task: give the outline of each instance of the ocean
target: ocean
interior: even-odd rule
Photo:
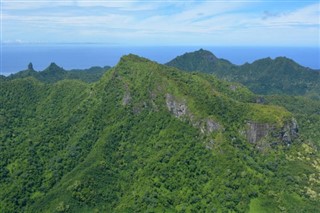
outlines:
[[[160,63],[165,63],[179,55],[198,50],[202,48],[210,51],[218,57],[226,59],[235,64],[240,65],[248,62],[250,63],[258,59],[269,57],[274,58],[280,56],[284,56],[294,60],[301,65],[315,69],[320,69],[320,47],[240,47],[190,46],[140,47],[135,47],[113,46],[93,44],[52,44],[48,45],[40,44],[2,44],[1,49],[1,75],[8,75],[26,69],[28,64],[32,61],[34,69],[39,71],[45,69],[52,61],[67,70],[72,69],[80,69],[89,68],[93,66],[114,66],[118,62],[122,55],[133,53]]]

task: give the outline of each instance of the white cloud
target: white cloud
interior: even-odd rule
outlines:
[[[44,0],[46,1],[40,0],[2,0],[2,9],[3,11],[18,10],[23,10],[38,9],[50,7],[66,6],[70,6],[74,4],[74,1],[70,0],[59,1],[49,0]]]
[[[271,17],[263,21],[260,22],[265,25],[277,26],[281,26],[286,27],[291,26],[302,25],[306,26],[311,25],[316,25],[320,26],[320,18],[319,20],[320,14],[320,3],[316,3],[297,10],[281,14],[282,15]]]
[[[79,6],[80,7],[99,7],[116,8],[129,8],[133,6],[134,2],[135,1],[85,1],[77,0],[79,1],[75,1],[75,5]]]
[[[117,10],[130,11],[153,10],[158,3],[156,2],[152,4],[139,1],[129,0],[121,1],[123,0],[117,1],[113,0],[109,1],[105,0],[91,0],[93,1],[85,0],[4,0],[1,2],[3,11],[10,10],[28,10],[35,9],[48,8],[66,6],[70,6],[83,8],[94,7],[102,7],[115,9]]]
[[[220,21],[223,19],[230,19],[229,15],[224,15],[234,10],[244,7],[248,3],[240,2],[232,4],[224,4],[221,2],[205,2],[205,3],[194,5],[195,4],[183,5],[187,8],[181,12],[169,15],[156,15],[140,21],[139,21],[133,25],[138,26],[143,26],[148,30],[160,33],[192,33],[201,35],[203,33],[209,33],[218,30],[225,29],[225,22]],[[231,18],[230,22],[234,22],[235,18]],[[235,14],[231,16],[237,18]]]
[[[196,1],[167,1],[163,2],[121,1],[31,1],[25,4],[20,1],[3,1],[4,8],[2,16],[4,39],[13,40],[11,32],[25,34],[29,33],[27,29],[38,29],[37,34],[28,36],[33,38],[49,36],[53,32],[60,35],[62,41],[64,35],[74,34],[83,40],[103,39],[108,40],[133,39],[142,43],[146,41],[159,41],[175,43],[208,42],[223,43],[241,42],[245,45],[251,43],[265,44],[274,42],[315,43],[318,38],[315,34],[319,33],[319,7],[319,3],[311,5],[292,11],[285,11],[263,18],[265,14],[254,11],[246,11],[246,7],[253,4],[249,1],[235,1],[226,3],[222,1],[208,1],[200,3]],[[15,13],[12,11],[22,9],[27,10],[31,8],[35,9],[30,13]],[[66,8],[62,7],[61,11],[41,9],[50,7],[71,6]],[[100,13],[95,13],[98,7]]]

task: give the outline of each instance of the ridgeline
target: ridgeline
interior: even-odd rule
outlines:
[[[307,111],[302,111],[291,104],[303,103],[302,97],[295,101],[291,95],[286,99],[269,96],[256,95],[240,83],[228,82],[209,74],[185,72],[173,67],[159,64],[135,55],[122,56],[118,64],[104,73],[100,79],[93,83],[73,79],[59,78],[64,70],[52,63],[44,72],[2,80],[0,86],[0,127],[0,212],[316,212],[320,209],[319,194],[319,174],[320,162],[317,150],[317,135],[307,135],[317,124],[310,126],[305,120],[300,127],[301,120],[318,110],[319,103],[316,99],[308,105]],[[46,80],[53,70],[56,75],[50,75],[50,80]],[[221,66],[230,66],[224,61]],[[219,60],[210,56],[211,60]],[[28,69],[28,73],[36,72]]]

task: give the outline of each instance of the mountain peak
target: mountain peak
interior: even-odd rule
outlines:
[[[189,52],[177,57],[166,64],[166,65],[175,67],[183,70],[190,71],[200,71],[208,73],[212,73],[216,71],[217,70],[223,70],[233,65],[228,61],[226,60],[219,59],[211,52],[207,50],[203,50],[202,48],[198,50],[193,52]]]
[[[278,56],[280,57],[276,57],[274,60],[274,61],[283,62],[294,64],[298,64],[293,60],[284,56]]]
[[[205,50],[201,48],[197,51],[196,51],[192,53],[197,54],[204,57],[210,57],[207,59],[211,59],[210,58],[214,60],[215,60],[219,59],[211,52],[207,50]]]
[[[52,72],[59,72],[64,71],[64,69],[56,64],[57,63],[51,62],[49,66],[44,70],[45,73],[45,71],[49,72],[47,71]]]
[[[218,59],[213,53],[207,50],[205,50],[201,48],[199,50],[192,52],[188,52],[182,55],[177,57],[177,58],[180,57],[192,57],[192,58],[196,57],[200,59],[205,60],[212,62],[216,62]]]
[[[28,70],[34,71],[33,64],[30,62],[28,65]]]
[[[55,84],[43,84],[29,79],[1,82],[1,112],[7,112],[0,116],[1,130],[0,154],[1,162],[1,189],[6,193],[0,193],[1,212],[108,212],[114,209],[118,212],[136,212],[199,211],[236,212],[259,211],[272,212],[283,209],[289,212],[311,212],[318,207],[317,197],[308,197],[318,192],[318,186],[307,180],[316,180],[318,172],[317,142],[319,137],[317,131],[318,119],[314,116],[319,102],[306,102],[302,99],[296,104],[298,98],[288,99],[280,95],[278,100],[267,96],[265,101],[239,84],[218,80],[215,76],[183,72],[131,54],[121,58],[119,64],[101,78],[97,83],[89,84],[73,80],[60,80],[68,78],[68,72],[49,71],[61,69],[55,63],[49,64],[48,71],[36,73],[35,77],[42,81]],[[309,112],[315,122],[304,122],[300,139],[298,133],[298,125],[292,114],[282,107],[272,105],[278,103],[289,108],[295,108],[299,119],[308,119]],[[191,59],[196,66],[211,65],[205,60]],[[213,65],[219,68],[223,62],[219,59]],[[304,114],[304,110],[309,110],[308,114]],[[308,142],[303,142],[304,138],[308,138]],[[18,133],[26,133],[18,137]]]
[[[293,60],[289,58],[282,56],[280,56],[273,59],[269,57],[260,59],[257,60],[250,64],[252,65],[259,64],[257,65],[271,66],[275,66],[276,64],[280,65],[279,64],[290,66],[298,66],[302,68],[303,68],[302,66],[298,64]],[[279,68],[280,67],[276,68],[279,69]]]
[[[122,56],[119,63],[128,62],[147,62],[151,61],[147,59],[134,54],[130,54]]]
[[[52,62],[51,62],[49,66],[49,68],[60,68],[56,63]]]

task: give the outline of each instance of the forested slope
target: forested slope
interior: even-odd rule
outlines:
[[[320,71],[301,66],[294,61],[285,57],[278,57],[274,59],[266,58],[257,60],[252,63],[248,63],[238,66],[231,63],[223,59],[219,59],[210,52],[202,49],[197,51],[183,54],[168,62],[167,65],[188,71],[197,71],[214,74],[221,79],[238,82],[242,83],[255,93],[264,95],[273,94],[296,95],[305,95],[311,98],[320,100]]]
[[[228,212],[317,212],[319,208],[319,174],[320,162],[314,137],[305,139],[301,134],[293,113],[280,106],[270,105],[276,103],[277,99],[273,98],[264,104],[256,103],[259,97],[240,84],[222,81],[211,75],[196,73],[187,73],[174,68],[158,64],[134,55],[123,56],[116,66],[104,74],[98,82],[89,84],[79,80],[64,80],[48,84],[30,77],[2,81],[0,85],[0,123],[1,127],[0,142],[0,189],[0,212],[164,212],[186,212]]]
[[[5,79],[9,80],[18,79],[29,77],[33,77],[38,80],[42,82],[49,83],[54,83],[61,80],[66,79],[74,79],[84,81],[84,82],[91,83],[99,80],[104,73],[110,68],[109,66],[101,67],[96,66],[88,69],[75,69],[68,71],[65,70],[61,67],[54,63],[51,63],[47,68],[42,71],[35,71],[31,62],[28,66],[28,69],[12,74],[5,78]]]

